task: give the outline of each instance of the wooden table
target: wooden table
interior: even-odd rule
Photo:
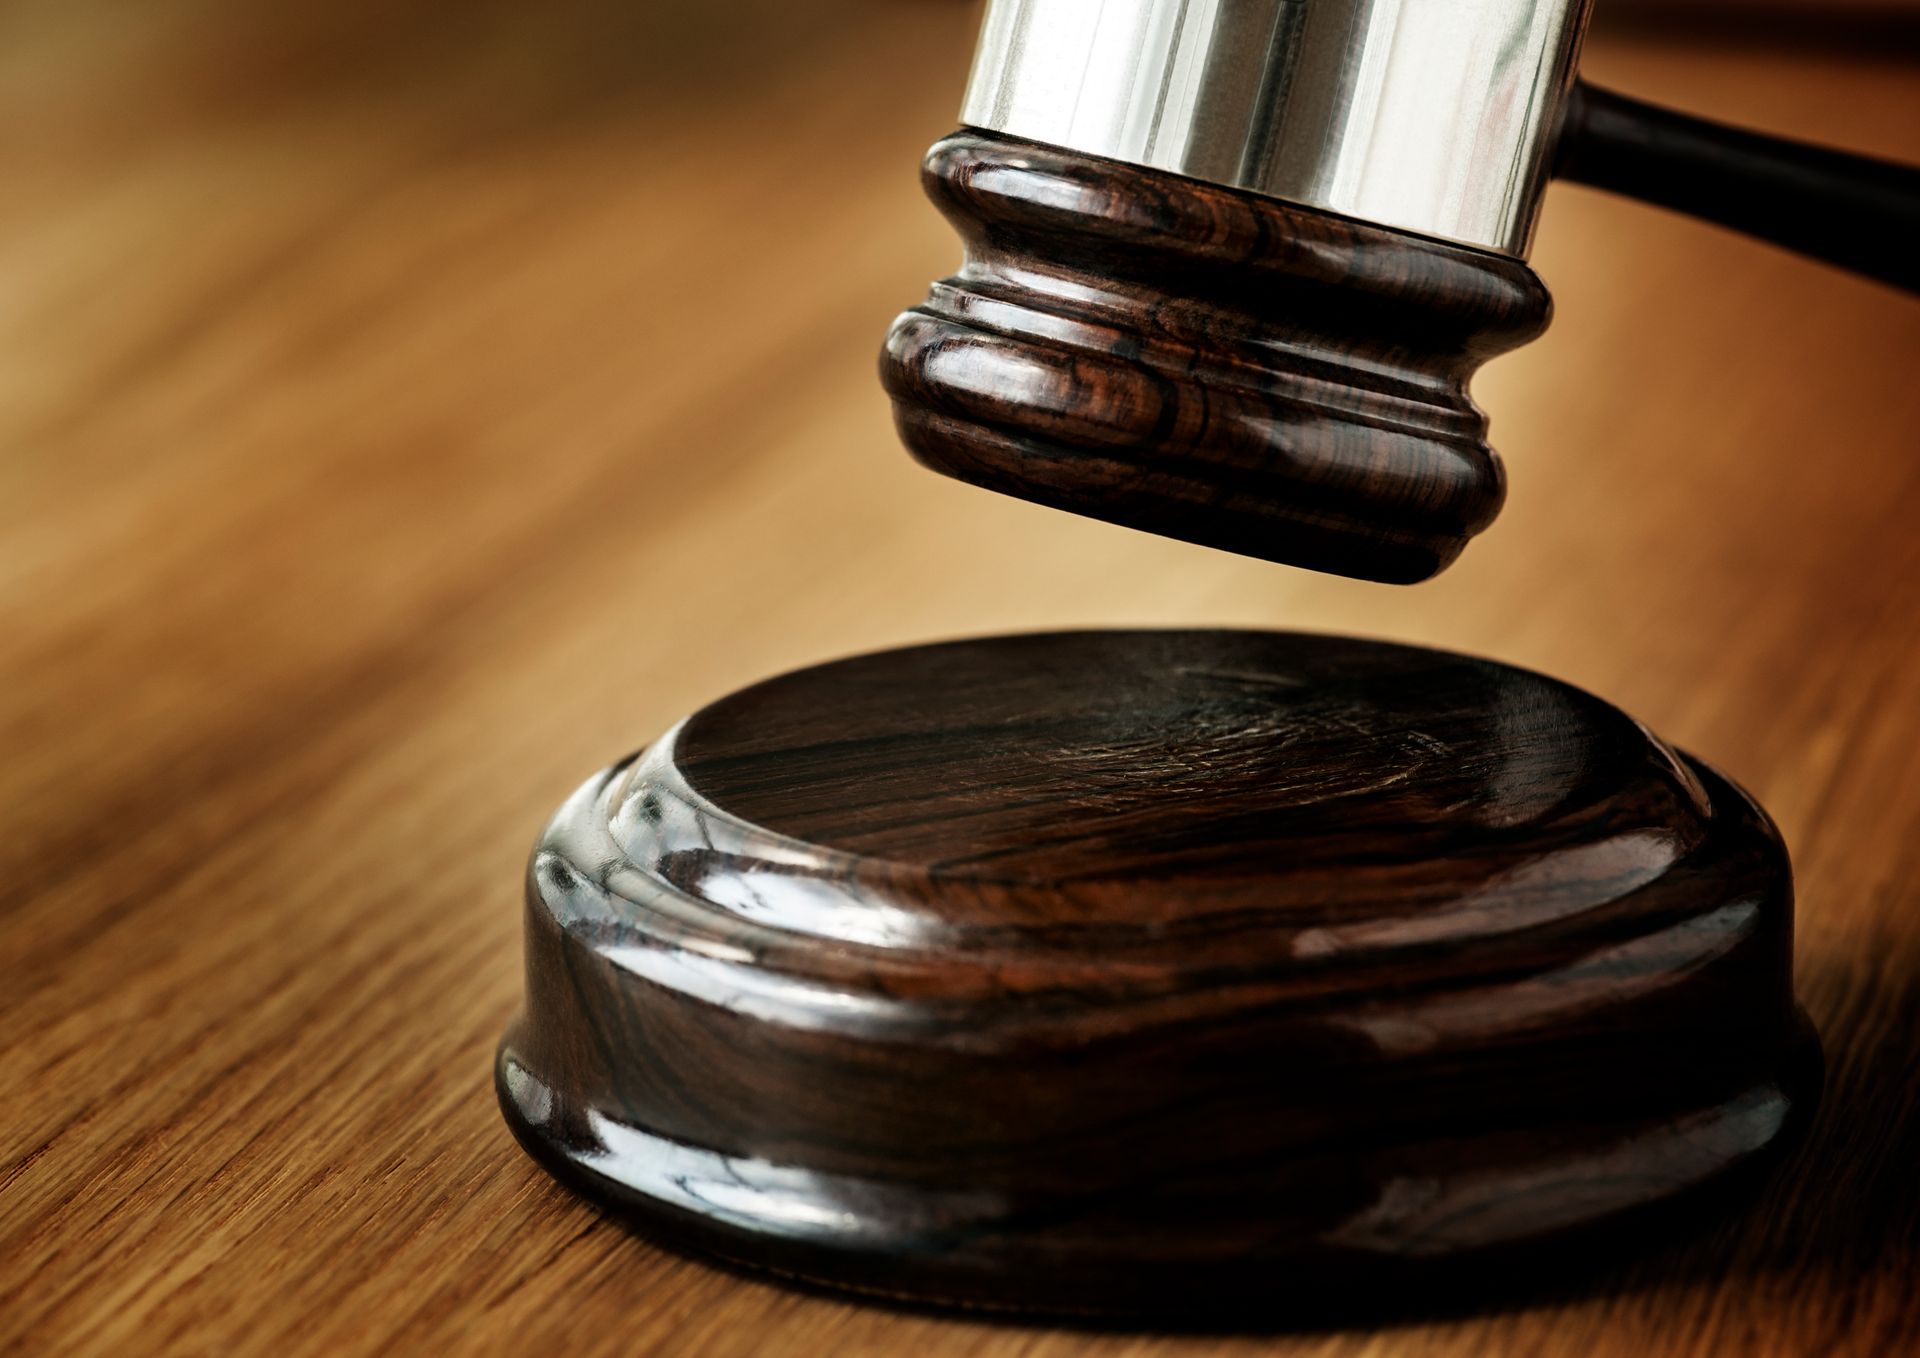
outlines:
[[[175,3],[130,9],[88,1],[12,8],[0,52],[7,192],[0,199],[0,900],[0,1155],[0,1349],[25,1352],[1098,1355],[1891,1354],[1920,1339],[1920,382],[1920,310],[1908,299],[1698,226],[1566,188],[1550,202],[1535,263],[1560,301],[1555,330],[1480,383],[1514,482],[1505,519],[1439,582],[1407,590],[1315,577],[1076,520],[938,480],[898,454],[871,361],[886,322],[956,255],[914,184],[918,152],[950,123],[971,41],[967,7],[898,0],[714,7]],[[1776,812],[1798,857],[1801,991],[1828,1038],[1831,1089],[1815,1138],[1757,1206],[1702,1242],[1648,1252],[1583,1299],[1446,1323],[1280,1337],[1091,1335],[889,1313],[791,1293],[660,1253],[557,1189],[510,1142],[489,1090],[491,1048],[519,1000],[519,869],[541,819],[585,774],[730,686],[849,650],[986,630],[1120,622],[1248,624],[1377,633],[1493,654],[1587,684],[1742,778]],[[1658,45],[1641,36],[1594,43],[1588,71],[1629,91],[1886,153],[1920,158],[1920,79],[1871,54]]]

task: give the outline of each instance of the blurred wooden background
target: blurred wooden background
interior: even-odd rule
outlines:
[[[546,3],[17,0],[0,23],[0,1089],[0,1350],[26,1352],[1189,1355],[1891,1354],[1920,1341],[1920,644],[1920,307],[1908,298],[1662,214],[1565,188],[1550,201],[1535,263],[1560,303],[1554,331],[1479,383],[1514,485],[1505,518],[1448,576],[1411,590],[1319,578],[1072,519],[935,479],[898,453],[871,366],[883,328],[957,253],[915,186],[918,155],[952,120],[973,36],[970,6],[925,0]],[[1318,627],[1437,643],[1537,666],[1600,691],[1747,782],[1784,824],[1801,876],[1801,989],[1829,1041],[1831,1096],[1811,1146],[1754,1208],[1698,1242],[1658,1242],[1581,1298],[1483,1318],[1281,1338],[1090,1335],[887,1313],[789,1293],[661,1254],[558,1191],[513,1146],[491,1102],[490,1049],[519,999],[519,868],[541,819],[585,775],[729,687],[846,651],[986,630],[1124,622]],[[1912,44],[1668,40],[1642,24],[1591,44],[1588,73],[1635,94],[1888,155],[1920,158],[1920,78]]]

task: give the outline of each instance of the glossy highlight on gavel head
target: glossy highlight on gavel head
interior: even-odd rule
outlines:
[[[1482,363],[1539,335],[1552,309],[1547,290],[1523,260],[1388,228],[1228,186],[982,131],[960,131],[933,146],[924,165],[925,188],[965,241],[965,264],[893,324],[880,365],[905,445],[922,464],[964,481],[1084,515],[1276,562],[1385,582],[1412,583],[1439,573],[1498,514],[1505,478],[1467,384]]]

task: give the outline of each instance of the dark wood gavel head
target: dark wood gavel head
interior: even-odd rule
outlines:
[[[952,476],[1060,508],[1266,559],[1383,581],[1414,582],[1442,570],[1499,511],[1504,479],[1467,386],[1478,365],[1545,327],[1550,298],[1525,261],[1547,181],[1555,174],[1687,212],[1919,291],[1920,171],[1722,127],[1580,86],[1574,76],[1589,0],[1452,0],[1446,5],[1377,6],[1360,3],[1096,6],[1077,0],[990,0],[958,133],[934,146],[924,171],[929,192],[966,241],[965,266],[893,326],[881,366],[904,440],[918,460]]]
[[[919,462],[961,480],[1085,515],[1269,560],[1386,582],[1415,582],[1442,571],[1501,508],[1505,478],[1467,384],[1481,363],[1538,335],[1551,312],[1548,292],[1524,262],[1161,171],[983,132],[961,131],[935,145],[924,164],[925,187],[966,243],[965,265],[892,326],[880,364],[904,442]]]

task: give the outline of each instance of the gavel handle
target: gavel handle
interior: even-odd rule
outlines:
[[[1911,291],[1920,291],[1920,169],[1735,128],[1650,105],[1579,82],[1572,93],[1563,126],[1555,173],[1561,178],[1615,192],[1723,225]]]

